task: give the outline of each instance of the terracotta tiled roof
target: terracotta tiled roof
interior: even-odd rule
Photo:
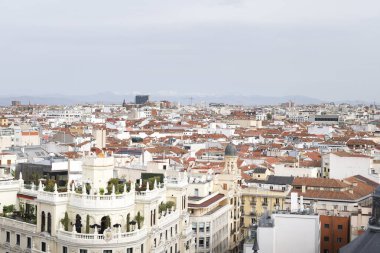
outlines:
[[[335,179],[321,178],[316,178],[300,177],[296,177],[293,182],[293,186],[300,186],[319,187],[338,188],[342,188],[350,186],[342,180]]]

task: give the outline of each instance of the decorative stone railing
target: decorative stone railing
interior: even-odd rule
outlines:
[[[151,190],[141,191],[136,191],[136,200],[147,201],[157,198],[164,195],[166,189],[164,185],[162,183],[161,185]]]
[[[27,194],[27,195],[36,197],[40,201],[51,202],[55,203],[66,202],[70,205],[75,207],[91,209],[95,209],[99,208],[104,209],[124,208],[128,206],[133,205],[135,200],[135,192],[133,191],[128,192],[126,191],[120,194],[103,195],[97,194],[78,193],[74,191],[68,189],[68,192],[58,192],[55,188],[55,192],[49,192],[42,190],[41,186],[37,191],[35,186],[30,187],[26,186],[20,189],[20,193]]]
[[[52,202],[63,202],[68,201],[69,194],[67,192],[61,193],[56,192],[52,192],[38,191],[37,198],[37,200]]]
[[[22,186],[23,182],[22,180],[6,180],[4,181],[0,181],[0,192],[4,192],[15,191],[19,190]]]
[[[187,177],[183,177],[185,178],[165,178],[165,185],[168,187],[178,187],[176,188],[180,187],[180,188],[184,187],[188,185],[188,182]]]
[[[0,227],[3,228],[8,227],[14,229],[18,229],[21,231],[25,231],[32,232],[32,233],[36,232],[36,225],[8,218],[4,217],[0,217]]]
[[[68,242],[72,242],[78,244],[104,244],[115,243],[119,244],[124,243],[133,243],[139,241],[147,236],[147,232],[146,227],[142,229],[131,232],[120,233],[116,231],[113,231],[109,233],[101,234],[88,234],[72,232],[64,231],[61,230],[57,231],[57,238],[64,241]]]
[[[69,201],[69,205],[76,207],[91,209],[106,209],[123,208],[134,204],[135,200],[135,196],[134,192],[126,192],[116,195],[117,194],[105,195],[91,195],[75,193],[70,193]]]
[[[180,218],[180,212],[178,210],[172,211],[167,210],[165,215],[162,215],[158,220],[158,225],[161,227],[165,227],[171,223],[174,222]]]

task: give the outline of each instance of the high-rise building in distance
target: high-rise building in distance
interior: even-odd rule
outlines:
[[[144,104],[148,102],[149,102],[149,95],[136,95],[135,98],[135,104]]]

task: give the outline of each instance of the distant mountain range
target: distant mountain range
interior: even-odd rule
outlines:
[[[285,96],[279,97],[269,96],[247,95],[242,96],[238,95],[223,95],[219,96],[197,95],[151,95],[150,98],[153,101],[158,101],[165,100],[187,104],[193,103],[194,104],[202,102],[209,103],[222,103],[240,105],[273,105],[290,101],[292,101],[298,104],[318,104],[331,101],[327,101],[305,96]],[[74,96],[66,95],[56,95],[58,94],[39,96],[8,96],[10,97],[2,96],[0,98],[0,105],[5,106],[10,105],[13,100],[21,101],[22,104],[28,104],[29,102],[32,104],[59,105],[65,105],[84,104],[88,103],[92,104],[96,103],[111,104],[122,104],[124,99],[128,102],[134,102],[134,95],[132,94],[122,95],[109,92],[90,95],[78,95]],[[332,101],[338,103],[363,104],[370,103],[363,101]]]

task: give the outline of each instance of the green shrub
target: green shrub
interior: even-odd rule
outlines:
[[[67,231],[68,231],[69,222],[70,222],[68,215],[67,211],[66,213],[65,211],[65,215],[63,219],[61,219],[61,222],[64,227],[64,230]]]

